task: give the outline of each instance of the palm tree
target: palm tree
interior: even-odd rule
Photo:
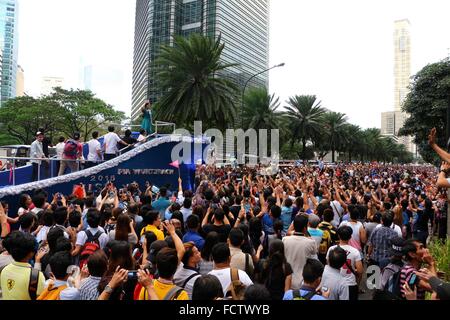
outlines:
[[[303,160],[306,160],[306,145],[308,140],[319,133],[322,129],[321,119],[326,110],[321,107],[321,102],[317,100],[316,96],[303,95],[305,96],[297,96],[291,97],[288,101],[289,106],[286,107],[286,115],[290,118],[293,138],[292,140],[294,144],[296,138],[302,142],[302,156]]]
[[[335,153],[337,149],[341,146],[346,143],[345,138],[345,133],[344,129],[347,122],[347,118],[345,114],[336,112],[328,112],[323,115],[322,119],[324,124],[327,131],[330,146],[332,153],[332,162],[335,162]]]
[[[280,106],[279,98],[276,98],[275,95],[269,95],[267,88],[255,88],[248,92],[244,98],[244,110],[243,114],[244,122],[246,128],[252,128],[256,130],[263,129],[278,129],[282,113],[277,111]]]
[[[218,75],[224,73],[236,64],[223,64],[220,59],[225,46],[221,41],[221,36],[217,40],[198,34],[192,34],[188,39],[176,35],[174,46],[162,46],[160,57],[156,62],[161,66],[161,70],[157,75],[161,88],[165,93],[159,102],[154,114],[157,118],[176,122],[180,125],[192,125],[193,121],[198,120],[204,121],[209,125],[225,129],[227,125],[234,123],[236,118],[237,86],[230,80]]]
[[[358,153],[361,149],[363,144],[363,140],[361,128],[359,126],[351,124],[345,124],[343,130],[344,130],[345,140],[346,142],[342,149],[348,152],[348,161],[351,162],[352,160],[352,156]]]

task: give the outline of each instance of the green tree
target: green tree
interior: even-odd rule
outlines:
[[[446,145],[446,112],[450,105],[450,60],[446,59],[441,62],[430,64],[425,67],[418,73],[414,76],[413,81],[410,87],[410,92],[407,97],[403,109],[410,117],[406,121],[403,128],[400,131],[400,135],[409,136],[414,136],[414,142],[418,145],[419,152],[425,161],[432,163],[438,160],[435,154],[427,144],[427,138],[430,131],[435,126],[438,133],[438,144],[442,145]]]
[[[67,90],[60,88],[55,88],[53,93],[49,96],[42,98],[43,104],[52,106],[57,110],[62,110],[64,116],[64,120],[60,131],[68,136],[72,136],[74,132],[80,132],[85,139],[89,139],[90,133],[108,123],[115,122],[120,122],[125,119],[125,114],[120,111],[116,111],[113,106],[108,104],[95,96],[91,91],[79,90]]]
[[[346,144],[345,126],[347,123],[347,119],[346,115],[341,113],[335,112],[326,112],[322,117],[322,119],[328,138],[332,154],[332,161],[335,162],[335,152],[342,148],[342,146]]]
[[[345,124],[343,130],[343,134],[345,138],[346,143],[342,146],[342,150],[348,152],[348,161],[351,162],[353,158],[353,156],[358,154],[363,146],[363,138],[362,131],[360,127],[352,124]]]
[[[62,129],[65,119],[65,115],[64,110],[46,103],[42,99],[25,96],[8,100],[0,109],[1,128],[0,128],[4,141],[16,142],[26,144],[30,144],[35,138],[36,132],[41,128],[48,132],[54,132]],[[7,135],[11,139],[6,139]]]
[[[263,129],[278,129],[282,113],[277,110],[280,106],[279,98],[276,98],[274,94],[270,96],[266,88],[256,88],[249,91],[244,98],[244,110],[243,115],[244,121],[244,125],[246,129],[252,128],[256,130]]]
[[[233,64],[224,64],[220,59],[225,46],[221,41],[221,37],[215,39],[198,34],[192,34],[189,38],[175,37],[175,46],[161,46],[161,54],[158,63],[162,67],[158,75],[160,87],[165,93],[155,110],[155,117],[162,120],[175,122],[186,127],[192,126],[194,120],[201,120],[205,122],[205,126],[214,126],[220,129],[225,129],[231,124],[235,123],[236,117],[237,87],[232,81],[222,76],[230,67],[237,66]]]
[[[306,147],[307,141],[313,137],[318,135],[322,129],[322,122],[321,124],[322,117],[325,112],[325,109],[321,107],[321,103],[317,100],[316,96],[302,95],[304,96],[297,96],[291,97],[288,101],[288,106],[286,108],[286,114],[290,120],[290,127],[292,131],[292,147],[293,147],[296,139],[302,142],[302,151],[303,149],[302,159],[306,161]]]

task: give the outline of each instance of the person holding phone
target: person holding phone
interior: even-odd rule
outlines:
[[[402,252],[405,254],[406,265],[401,269],[400,277],[401,297],[405,299],[407,298],[406,296],[409,291],[417,291],[417,300],[425,300],[425,291],[432,292],[432,289],[429,283],[420,279],[416,273],[422,268],[423,264],[427,264],[432,271],[436,272],[435,262],[429,252],[422,243],[417,240],[411,239],[406,242]]]

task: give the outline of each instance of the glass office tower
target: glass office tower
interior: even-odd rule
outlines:
[[[158,66],[155,62],[159,54],[160,45],[173,45],[173,35],[188,36],[192,33],[200,33],[217,38],[221,34],[225,47],[222,58],[224,63],[235,63],[239,65],[230,69],[227,75],[238,84],[242,86],[251,76],[268,68],[269,60],[269,0],[137,0],[136,11],[132,104],[132,119],[140,117],[140,111],[146,98],[155,103],[164,94],[158,90],[157,78]],[[268,74],[266,73],[254,80],[253,85],[268,86]]]
[[[18,54],[18,0],[0,0],[0,47],[2,51],[1,78],[0,102],[2,103],[11,98],[16,97],[16,80],[18,65],[17,66]]]

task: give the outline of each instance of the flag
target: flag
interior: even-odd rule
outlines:
[[[180,168],[180,164],[178,160],[177,160],[173,162],[169,164],[169,165],[178,169]]]

